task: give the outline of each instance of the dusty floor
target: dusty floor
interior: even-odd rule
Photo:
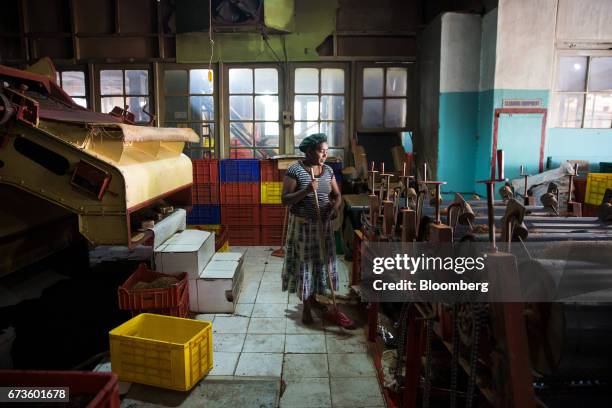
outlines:
[[[271,257],[269,247],[232,247],[231,252],[245,252],[244,280],[236,314],[197,315],[196,319],[213,321],[214,368],[187,398],[171,399],[173,393],[150,387],[133,386],[123,400],[122,407],[202,406],[209,407],[271,407],[271,397],[270,379],[277,383],[276,398],[281,394],[280,407],[292,408],[303,407],[385,407],[375,374],[375,370],[366,348],[365,324],[349,332],[315,317],[315,323],[308,326],[301,323],[301,303],[295,295],[282,292],[280,278],[283,258]],[[341,292],[347,290],[348,269],[340,266]],[[223,385],[234,396],[213,397]],[[261,395],[246,404],[246,395],[257,395]]]

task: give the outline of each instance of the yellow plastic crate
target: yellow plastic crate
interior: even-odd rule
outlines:
[[[212,323],[203,321],[143,313],[122,324],[109,332],[112,371],[117,374],[121,381],[133,382],[182,391],[188,391],[213,368]]]
[[[281,200],[282,188],[283,182],[261,182],[261,189],[260,187],[261,195],[261,204],[282,204]]]
[[[601,205],[606,189],[612,188],[612,173],[588,173],[587,178],[587,186],[586,190],[585,203],[596,205]]]
[[[189,229],[193,229],[211,232],[215,232],[217,234],[221,231],[222,227],[222,225],[218,224],[196,224],[192,225],[188,225],[187,228]]]

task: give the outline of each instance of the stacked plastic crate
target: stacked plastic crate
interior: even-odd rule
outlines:
[[[282,245],[283,227],[283,222],[285,215],[285,210],[281,202],[282,187],[285,170],[279,170],[278,165],[276,160],[262,160],[260,163],[261,187],[261,227],[260,231],[261,241],[261,245],[266,245],[277,246]]]
[[[242,245],[261,245],[260,232],[260,174],[259,159],[225,159],[220,161],[220,182],[221,224],[227,229],[229,242],[231,246]]]
[[[191,225],[202,226],[219,225],[221,221],[219,199],[219,181],[218,160],[192,160],[193,167],[192,210],[187,217],[187,223]]]

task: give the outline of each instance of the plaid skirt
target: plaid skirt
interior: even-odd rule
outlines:
[[[321,233],[318,222],[290,214],[287,226],[287,232],[285,246],[285,255],[282,274],[282,290],[297,294],[300,299],[304,301],[314,294],[325,294],[329,290],[328,275],[329,271],[334,289],[338,288],[338,280],[335,263],[336,259],[333,231],[331,221],[323,222]],[[324,240],[320,241],[323,234]]]

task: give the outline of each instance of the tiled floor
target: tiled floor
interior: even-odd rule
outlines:
[[[375,374],[375,370],[366,348],[366,338],[363,328],[352,331],[347,331],[316,318],[314,324],[308,326],[301,324],[301,305],[297,296],[281,291],[280,277],[283,258],[271,257],[269,247],[232,247],[231,252],[245,252],[244,280],[236,314],[196,315],[197,319],[213,321],[214,368],[204,380],[247,377],[279,377],[286,385],[279,405],[284,408],[313,407],[384,407],[384,403]],[[340,278],[346,284],[346,278],[341,271]]]

